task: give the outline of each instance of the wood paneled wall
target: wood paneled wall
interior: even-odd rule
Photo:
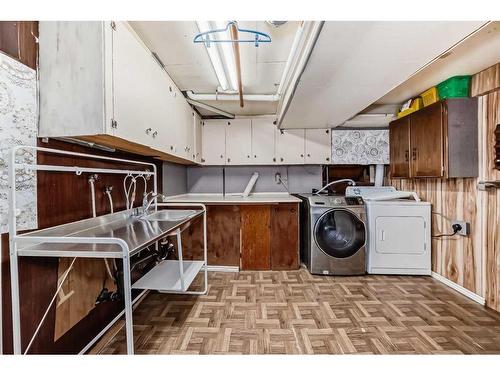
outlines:
[[[488,306],[500,312],[500,188],[492,188],[480,193],[484,195],[483,204],[484,216],[483,214],[484,230],[484,246],[486,250],[485,275],[486,289],[485,297],[487,306]],[[482,142],[484,146],[483,173],[484,180],[500,180],[500,171],[495,168],[495,141],[494,132],[497,125],[500,124],[500,89],[496,91],[492,92],[483,97],[483,126]]]
[[[432,238],[432,271],[437,273],[479,295],[483,295],[482,286],[482,258],[479,216],[477,196],[477,179],[473,178],[463,179],[395,179],[391,181],[392,185],[401,190],[416,191],[421,199],[432,203],[432,234],[451,233],[451,220],[456,219],[471,222],[471,235],[466,237],[459,236],[438,238]]]
[[[37,46],[36,39],[38,36],[38,21],[0,21],[0,51],[1,51],[33,69],[36,69],[37,63]]]

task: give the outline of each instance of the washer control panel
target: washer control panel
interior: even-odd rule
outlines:
[[[316,206],[325,206],[329,207],[344,206],[358,206],[363,205],[363,199],[360,197],[356,197],[334,196],[310,196],[309,200],[310,200],[311,205]]]

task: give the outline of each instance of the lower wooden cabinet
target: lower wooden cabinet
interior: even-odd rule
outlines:
[[[270,228],[271,233],[270,238],[271,270],[282,270],[299,269],[299,264],[299,205],[294,203],[288,204],[283,203],[271,207]]]
[[[240,206],[228,205],[212,205],[207,207],[207,252],[209,265],[226,266],[240,266]],[[183,252],[185,260],[199,259],[203,259],[203,229],[202,218],[200,218],[192,223],[189,228],[182,232]]]
[[[239,266],[241,270],[290,270],[299,268],[299,203],[281,203],[270,205],[213,205],[207,206],[207,234],[208,264],[219,266]],[[183,252],[186,260],[203,258],[203,231],[201,218],[191,224],[191,226],[182,232]]]
[[[250,205],[240,206],[241,222],[241,245],[240,252],[242,270],[271,270],[271,255],[270,251],[271,235],[271,210],[270,206]]]

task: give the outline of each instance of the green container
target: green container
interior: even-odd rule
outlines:
[[[463,76],[455,76],[448,79],[438,84],[437,87],[439,98],[442,99],[460,97],[469,97],[471,77],[470,75],[465,75]]]

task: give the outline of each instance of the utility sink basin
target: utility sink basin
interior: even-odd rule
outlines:
[[[198,212],[194,210],[174,210],[166,209],[164,210],[160,210],[144,217],[144,219],[151,221],[176,221],[183,220],[195,215]]]

